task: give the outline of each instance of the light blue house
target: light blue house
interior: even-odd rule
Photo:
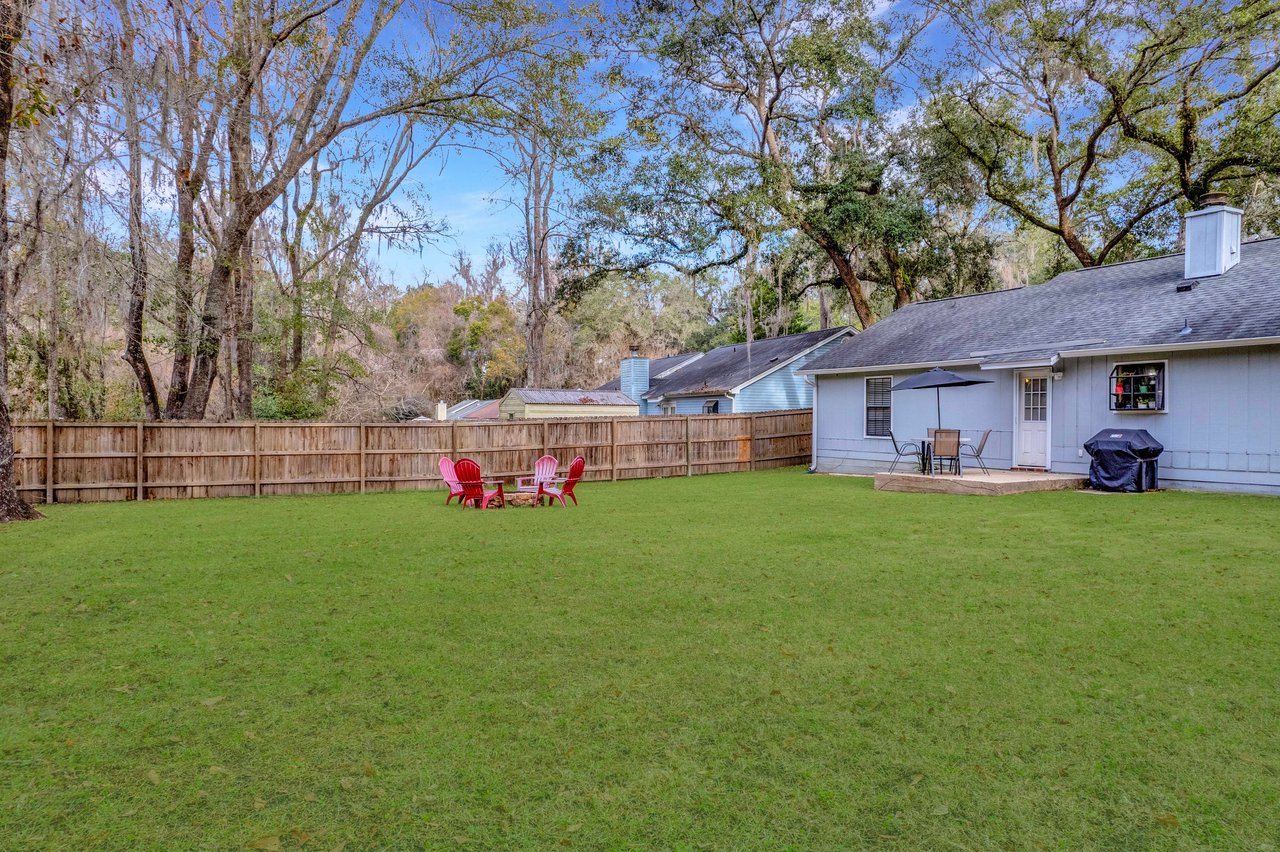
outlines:
[[[1280,238],[1240,243],[1240,212],[1216,200],[1186,217],[1186,253],[1069,272],[1043,285],[915,304],[901,309],[801,369],[815,380],[813,463],[822,472],[868,473],[887,469],[894,457],[892,434],[900,441],[919,438],[936,420],[934,391],[889,391],[895,382],[934,366],[991,379],[991,384],[941,390],[941,424],[972,437],[991,429],[985,457],[988,466],[1085,474],[1090,462],[1082,444],[1104,428],[1142,428],[1166,447],[1160,459],[1160,480],[1164,486],[1280,493]]]
[[[602,386],[599,390],[620,390],[639,404],[641,415],[737,413],[806,408],[812,404],[812,384],[798,373],[801,367],[834,348],[854,334],[853,328],[842,327],[723,346],[704,353],[691,353],[655,359],[640,357],[636,351],[622,361],[619,378]]]

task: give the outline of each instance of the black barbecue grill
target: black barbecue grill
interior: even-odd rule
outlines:
[[[1107,491],[1140,492],[1158,488],[1158,458],[1164,447],[1144,429],[1104,429],[1085,442],[1084,447],[1091,459],[1088,484],[1093,488]]]

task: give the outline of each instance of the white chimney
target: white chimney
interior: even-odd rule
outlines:
[[[1200,208],[1187,214],[1185,220],[1184,278],[1189,279],[1221,275],[1239,262],[1242,210],[1226,206],[1226,193],[1215,192],[1206,194],[1202,199]]]
[[[447,420],[448,410],[448,406],[446,402],[442,400],[437,402],[435,419],[438,421],[443,421]]]

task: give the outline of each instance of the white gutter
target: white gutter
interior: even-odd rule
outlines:
[[[1280,335],[1229,340],[1175,342],[1147,345],[1125,345],[1066,350],[1061,352],[1047,365],[1051,366],[1059,359],[1132,354],[1138,354],[1280,345]],[[1047,366],[1042,362],[1033,362],[1026,364],[1003,364],[983,366],[979,358],[954,360],[822,369],[797,370],[798,375],[830,375],[901,371],[938,367],[967,366],[977,365],[981,369],[1011,369],[1019,367]]]
[[[1016,354],[1020,352],[1051,350],[1063,350],[1090,345],[1100,345],[1106,343],[1105,339],[1094,338],[1057,342],[1051,342],[1040,345],[1025,345],[1009,348],[970,352],[969,355],[976,358],[983,358],[994,355]]]
[[[796,370],[797,374],[804,375],[831,375],[872,372],[903,371],[917,369],[924,369],[938,366],[942,367],[976,365],[979,361],[973,358],[959,360],[939,361],[853,367],[848,367]]]
[[[1008,370],[1023,369],[1039,367],[1050,367],[1056,365],[1059,360],[1059,355],[1053,355],[1053,356],[1019,362],[1001,362],[992,364],[980,363],[978,368],[983,371],[996,370]]]
[[[819,401],[818,390],[818,384],[812,376],[803,376],[802,380],[812,386],[811,423],[811,462],[808,470],[813,473],[817,468],[817,456],[818,436],[817,432],[818,422],[818,405]]]
[[[1209,349],[1236,348],[1255,346],[1280,345],[1280,336],[1261,337],[1211,341],[1171,343],[1137,346],[1120,346],[1070,350],[1059,353],[1064,358],[1088,357],[1125,354],[1136,354]]]

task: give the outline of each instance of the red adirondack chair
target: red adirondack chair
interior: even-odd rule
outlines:
[[[482,510],[492,504],[505,508],[505,498],[501,481],[487,481],[482,479],[479,465],[471,459],[459,459],[455,466],[455,471],[463,491],[462,505],[470,504]],[[486,485],[497,485],[494,490],[486,490]]]
[[[455,497],[459,499],[459,505],[461,506],[464,493],[456,475],[454,461],[447,457],[442,457],[439,462],[439,469],[443,480],[450,490],[446,501],[447,506]]]
[[[558,461],[553,455],[543,455],[535,463],[533,476],[517,477],[517,491],[538,493],[539,489],[544,483],[549,484],[555,480]]]
[[[550,482],[539,486],[537,501],[539,503],[545,498],[549,501],[557,499],[562,506],[567,506],[564,499],[566,496],[573,500],[574,504],[578,505],[574,491],[576,485],[580,479],[585,467],[585,460],[581,455],[574,458],[570,464],[567,477],[563,479],[555,479]]]

